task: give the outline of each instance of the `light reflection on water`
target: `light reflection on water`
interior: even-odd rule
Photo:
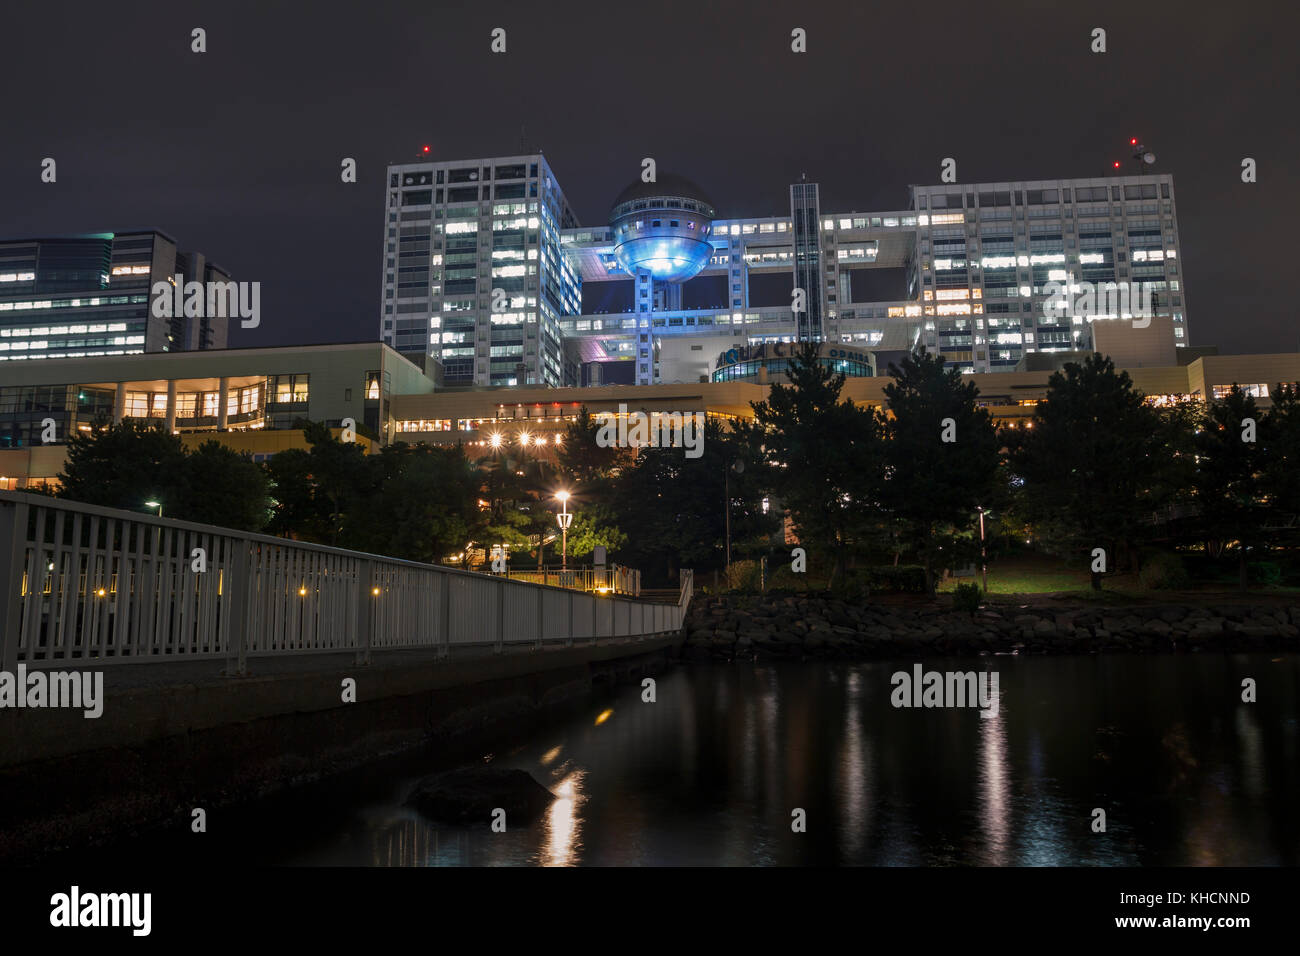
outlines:
[[[1296,865],[1300,858],[1300,829],[1290,813],[1300,797],[1300,749],[1297,742],[1297,690],[1300,659],[1196,655],[1184,657],[991,658],[926,662],[927,670],[999,670],[1001,703],[997,717],[982,719],[975,710],[891,708],[890,674],[913,663],[691,665],[659,677],[656,703],[643,703],[636,685],[494,757],[495,764],[527,770],[560,798],[531,825],[510,824],[506,833],[431,824],[400,804],[425,767],[387,783],[387,791],[329,825],[306,851],[263,845],[273,862],[389,866],[462,865],[1067,865]],[[1239,702],[1243,675],[1260,683],[1259,703]],[[791,812],[806,810],[807,833],[791,833]],[[1092,810],[1106,810],[1107,833],[1092,833]],[[329,801],[328,785],[313,800]]]

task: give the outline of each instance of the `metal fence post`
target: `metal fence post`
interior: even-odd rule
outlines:
[[[376,613],[375,603],[381,595],[374,594],[374,561],[364,560],[359,563],[359,599],[356,622],[356,633],[353,643],[357,651],[356,659],[358,664],[369,664],[372,640],[373,620]]]
[[[229,621],[229,643],[227,649],[228,658],[233,651],[235,662],[233,674],[227,676],[244,676],[247,671],[247,632],[250,615],[250,597],[248,560],[251,543],[248,538],[236,538],[231,541],[231,555],[228,586],[225,590],[227,605],[224,609],[224,615]],[[145,534],[143,526],[137,533]]]
[[[501,655],[504,651],[505,613],[505,584],[497,580],[495,585],[498,589],[497,612],[497,642],[496,653]]]
[[[442,579],[442,621],[443,657],[449,656],[450,650],[450,628],[451,574],[444,569],[441,573]]]
[[[23,597],[21,593],[28,520],[28,504],[23,500],[11,503],[0,502],[0,590],[0,669],[13,674],[16,668]]]

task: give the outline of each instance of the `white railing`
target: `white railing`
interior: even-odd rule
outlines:
[[[640,596],[640,571],[616,565],[610,568],[581,568],[563,569],[551,567],[540,570],[508,570],[505,575],[508,579],[582,591],[620,594],[632,596]]]
[[[103,664],[225,659],[227,673],[244,673],[249,657],[351,652],[366,663],[374,650],[420,649],[445,655],[457,649],[476,647],[502,652],[617,638],[634,638],[679,631],[692,593],[690,572],[685,571],[678,604],[655,604],[511,580],[505,578],[16,492],[0,492],[0,669],[12,671],[19,662],[38,667],[71,662]]]

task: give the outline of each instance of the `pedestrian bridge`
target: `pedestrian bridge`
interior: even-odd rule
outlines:
[[[412,650],[441,657],[464,652],[508,653],[616,639],[638,640],[678,631],[692,595],[692,573],[684,570],[677,602],[659,603],[522,581],[16,492],[0,492],[0,669],[66,666],[119,666],[225,661],[224,674],[244,675],[251,660],[278,657],[282,669],[296,658],[353,652],[357,663],[369,663],[374,652]]]

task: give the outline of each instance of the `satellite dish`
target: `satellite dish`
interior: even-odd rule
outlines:
[[[743,460],[736,460],[732,466],[733,471],[738,474],[742,474],[744,470],[745,465]]]
[[[1156,158],[1154,153],[1148,151],[1142,155],[1143,162],[1149,165],[1154,164]]]

